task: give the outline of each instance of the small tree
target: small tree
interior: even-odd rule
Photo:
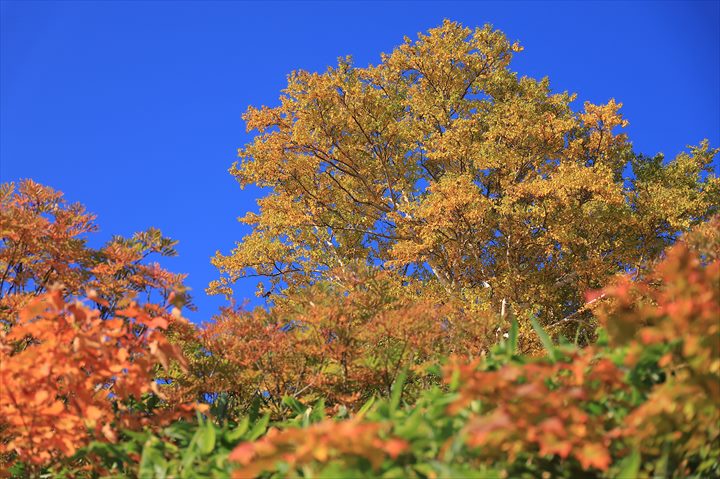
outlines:
[[[179,349],[168,342],[162,331],[179,317],[171,309],[185,302],[183,275],[175,275],[146,260],[151,254],[172,255],[174,242],[152,229],[129,238],[115,237],[100,249],[88,248],[86,234],[95,231],[94,219],[80,204],[67,204],[60,193],[27,179],[18,185],[4,184],[0,189],[0,470],[18,460],[24,464],[26,475],[37,475],[48,467],[58,469],[68,462],[77,451],[93,440],[114,442],[122,430],[159,426],[190,411],[189,404],[175,401],[165,404],[157,379],[161,367],[168,371],[171,364],[185,365]],[[79,458],[80,467],[88,467],[88,461]]]
[[[33,298],[46,292],[52,285],[62,285],[61,292],[64,297],[81,296],[96,298],[95,304],[104,318],[111,317],[116,309],[121,308],[138,299],[171,306],[169,300],[178,305],[187,302],[186,289],[183,285],[184,275],[171,273],[154,263],[148,262],[148,258],[155,255],[174,256],[176,241],[162,236],[161,232],[154,228],[135,234],[132,238],[114,237],[100,249],[87,247],[87,235],[97,230],[93,217],[80,203],[68,204],[61,193],[31,180],[25,180],[18,185],[7,183],[0,186],[0,320],[6,327],[12,324],[20,308]]]

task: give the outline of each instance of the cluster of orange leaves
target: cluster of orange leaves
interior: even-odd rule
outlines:
[[[693,251],[684,240],[669,250],[661,263],[641,281],[634,281],[627,275],[600,292],[606,299],[596,313],[608,332],[612,347],[626,347],[624,363],[616,366],[599,346],[591,346],[574,353],[563,362],[507,365],[497,371],[478,371],[475,364],[453,366],[460,373],[461,397],[452,410],[465,406],[472,400],[480,400],[486,413],[471,419],[466,428],[468,445],[477,447],[482,456],[515,455],[535,450],[541,455],[574,456],[585,470],[591,467],[606,471],[611,463],[611,445],[618,439],[638,449],[647,457],[661,456],[663,443],[672,443],[680,467],[687,466],[687,457],[704,448],[720,444],[720,409],[715,402],[720,395],[720,262],[717,258],[719,242],[710,245],[708,255]],[[630,390],[625,373],[636,366],[650,346],[672,347],[662,357],[658,364],[666,376],[662,383],[653,386],[644,402],[636,407],[619,400],[618,392]],[[588,415],[586,408],[589,403],[610,402],[615,409],[629,411],[623,425],[607,428],[614,420],[607,414]],[[720,226],[720,218],[716,217],[687,240],[692,241]]]
[[[452,365],[451,371],[458,371],[462,386],[459,391],[460,397],[450,408],[451,414],[466,406],[472,401],[480,399],[484,413],[471,418],[465,428],[468,446],[477,448],[480,456],[491,460],[506,456],[511,463],[519,454],[535,451],[541,456],[556,455],[564,459],[571,456],[578,460],[583,469],[595,468],[606,471],[612,460],[608,448],[615,433],[607,435],[604,426],[607,417],[591,415],[582,408],[590,401],[598,400],[624,388],[622,371],[606,358],[594,361],[594,349],[588,348],[570,358],[570,362],[546,363],[533,363],[522,365],[509,364],[496,371],[478,371],[476,363]]]
[[[592,469],[607,470],[612,461],[610,448],[613,440],[622,436],[624,432],[618,429],[606,430],[607,417],[589,414],[583,408],[588,402],[601,399],[625,387],[622,381],[623,372],[607,359],[595,361],[592,349],[575,355],[566,363],[534,363],[523,365],[508,365],[497,371],[479,371],[477,362],[457,362],[448,367],[447,381],[459,373],[460,384],[459,397],[448,409],[448,416],[454,416],[471,402],[480,400],[485,414],[471,415],[462,431],[466,445],[473,449],[472,457],[489,465],[499,461],[513,462],[519,454],[536,454],[549,457],[555,455],[563,459],[575,458],[584,470]],[[391,422],[365,422],[359,417],[339,422],[328,420],[305,428],[273,429],[260,440],[239,444],[229,458],[241,465],[234,473],[236,478],[252,478],[264,471],[273,470],[278,462],[283,462],[292,470],[310,463],[326,463],[340,458],[346,467],[361,459],[367,460],[376,471],[385,459],[393,460],[411,449],[407,440],[394,436]],[[446,443],[438,452],[441,461],[450,443]]]
[[[288,429],[283,431],[273,428],[262,438],[254,443],[246,442],[236,447],[230,455],[230,459],[242,465],[233,472],[234,479],[253,479],[266,470],[272,470],[278,461],[286,462],[293,469],[315,461],[325,463],[340,456],[347,460],[367,460],[375,470],[388,457],[395,459],[408,448],[408,444],[404,440],[396,438],[382,438],[389,425],[355,420],[340,422],[326,420],[304,429]]]
[[[410,369],[414,379],[421,380],[423,364],[436,361],[449,354],[477,354],[492,341],[491,324],[482,317],[469,317],[451,304],[440,305],[410,297],[398,277],[387,272],[348,268],[336,271],[336,283],[322,283],[309,288],[290,302],[280,303],[271,311],[258,310],[249,312],[227,309],[196,336],[186,335],[185,342],[200,341],[201,349],[190,362],[194,374],[178,378],[177,385],[195,398],[206,392],[224,392],[245,400],[245,407],[255,395],[264,392],[261,399],[273,416],[280,416],[286,408],[282,403],[283,396],[289,395],[310,403],[322,398],[331,406],[343,405],[353,410],[374,395],[389,395],[395,379],[404,368]]]
[[[173,274],[145,260],[151,254],[172,255],[174,242],[153,229],[128,238],[115,237],[100,249],[88,248],[85,235],[95,231],[94,218],[79,204],[67,204],[60,192],[26,179],[20,183],[0,185],[0,364],[0,466],[16,459],[38,466],[59,463],[93,440],[116,441],[118,430],[160,425],[190,409],[184,402],[168,401],[174,406],[150,413],[138,405],[150,394],[163,397],[155,380],[160,368],[185,363],[179,350],[168,342],[163,331],[173,319],[169,304],[183,302],[182,275]],[[137,299],[145,299],[147,303],[139,307]]]
[[[717,402],[720,397],[720,242],[717,235],[720,230],[720,217],[716,217],[688,239],[688,243],[705,243],[707,249],[700,254],[683,242],[670,249],[667,256],[646,281],[635,283],[626,278],[606,290],[614,300],[599,312],[615,345],[628,347],[625,366],[635,368],[648,348],[665,347],[665,352],[658,362],[666,376],[663,383],[655,386],[644,403],[630,413],[627,418],[626,436],[648,454],[657,456],[662,453],[663,444],[672,443],[679,467],[687,467],[687,458],[694,451],[713,447],[717,455],[715,460],[720,460],[720,410]]]
[[[10,331],[0,336],[0,383],[4,386],[0,398],[0,453],[15,452],[21,460],[40,464],[47,463],[58,457],[69,456],[93,439],[115,441],[119,429],[140,429],[148,425],[157,426],[177,417],[179,410],[160,412],[148,417],[133,410],[131,399],[139,401],[148,393],[162,395],[153,377],[158,365],[168,366],[169,360],[182,361],[177,349],[166,341],[160,330],[167,326],[167,318],[150,315],[146,309],[134,306],[118,311],[114,319],[101,319],[98,310],[89,308],[79,302],[66,303],[57,289],[32,300],[19,314],[18,321]]]
[[[115,309],[127,306],[143,293],[150,302],[167,302],[174,293],[179,299],[185,275],[171,273],[154,263],[145,262],[149,255],[173,256],[175,242],[162,236],[159,230],[153,229],[136,234],[131,238],[114,237],[102,248],[94,249],[87,246],[86,234],[97,231],[93,216],[79,203],[68,204],[61,193],[31,180],[24,180],[16,186],[12,183],[0,185],[0,321],[11,326],[18,311],[33,298],[55,284],[62,284],[64,296],[75,295],[88,296],[89,291],[95,291],[97,297],[105,301],[95,302],[104,317],[110,316]]]

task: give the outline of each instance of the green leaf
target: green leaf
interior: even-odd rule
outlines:
[[[282,403],[290,408],[294,412],[299,415],[304,413],[307,408],[295,398],[291,396],[284,396],[282,399]]]
[[[443,375],[442,368],[441,364],[437,362],[433,362],[432,364],[428,365],[425,369],[425,373],[430,376],[438,378],[442,378]]]
[[[249,428],[249,417],[245,416],[235,428],[231,430],[225,432],[225,437],[228,443],[234,444],[240,440],[245,434]]]
[[[460,384],[460,371],[456,368],[452,371],[450,380],[448,385],[451,392],[452,391],[456,391],[458,388]]]
[[[423,475],[424,476],[429,476],[437,474],[435,469],[432,465],[425,463],[418,463],[420,464],[415,464],[412,466],[415,471]]]
[[[167,464],[162,452],[155,447],[160,445],[160,441],[156,438],[153,437],[145,444],[139,466],[139,477],[144,478],[166,478]]]
[[[342,464],[335,462],[336,463],[331,463],[324,467],[321,472],[317,475],[318,479],[334,479],[346,477],[352,477],[349,472]]]
[[[507,351],[508,359],[515,355],[517,349],[519,326],[516,317],[512,317],[511,326],[507,342]]]
[[[250,432],[247,436],[247,441],[254,441],[265,433],[267,426],[269,422],[269,414],[265,414],[263,417],[256,422]]]
[[[554,345],[551,338],[544,329],[538,322],[534,315],[529,318],[532,326],[546,350],[547,350],[548,356],[553,362],[557,360],[557,350]]]
[[[640,452],[635,448],[632,453],[621,461],[617,477],[618,479],[633,478],[637,477],[640,469],[641,463],[641,456]]]
[[[406,478],[407,474],[405,470],[400,466],[394,466],[383,473],[381,477],[391,479],[396,479]]]
[[[211,421],[205,421],[204,425],[197,431],[201,434],[198,437],[198,444],[201,454],[206,455],[212,452],[215,446],[216,440],[216,431],[214,426]]]
[[[260,417],[261,403],[261,399],[259,394],[255,394],[251,401],[250,407],[248,411],[248,416],[251,422],[257,421]]]
[[[185,449],[180,466],[183,472],[183,477],[187,477],[187,474],[192,472],[193,468],[192,466],[196,459],[197,458],[196,449],[195,447],[190,447]]]
[[[370,409],[374,404],[376,401],[376,396],[372,396],[369,400],[365,402],[361,408],[358,411],[356,415],[357,417],[361,417],[365,415]]]
[[[321,421],[326,418],[325,401],[322,397],[313,405],[309,418],[312,423],[316,423]]]
[[[392,386],[391,392],[391,396],[389,405],[389,409],[391,413],[397,410],[398,406],[399,406],[405,382],[408,375],[406,367],[398,374]]]
[[[145,444],[151,437],[149,432],[145,431],[140,432],[128,430],[123,430],[123,434],[127,436],[131,439],[138,443]]]
[[[400,422],[396,424],[396,433],[401,437],[410,439],[413,438],[427,412],[419,408],[415,408],[409,416]]]

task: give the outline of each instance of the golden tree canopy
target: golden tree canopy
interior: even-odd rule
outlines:
[[[446,20],[442,25],[403,43],[374,67],[358,68],[347,57],[324,73],[292,72],[277,107],[250,108],[244,116],[248,130],[258,130],[254,140],[243,148],[230,171],[243,186],[250,184],[271,189],[259,202],[260,214],[248,213],[241,221],[254,228],[228,256],[218,252],[213,260],[222,277],[210,285],[210,292],[232,294],[232,283],[249,275],[269,279],[260,286],[260,294],[289,292],[321,279],[333,279],[330,272],[351,262],[362,262],[397,273],[400,284],[419,280],[427,294],[456,295],[481,308],[506,312],[539,307],[546,324],[579,310],[585,290],[600,287],[611,274],[636,268],[655,257],[681,232],[719,209],[720,182],[709,172],[716,151],[705,142],[670,162],[637,155],[622,130],[627,124],[615,99],[603,105],[585,104],[581,112],[572,111],[573,94],[552,92],[547,78],[540,80],[520,76],[508,68],[513,55],[523,49],[489,26],[473,30]]]

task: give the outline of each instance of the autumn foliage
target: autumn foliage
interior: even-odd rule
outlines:
[[[88,249],[85,235],[94,231],[93,217],[79,204],[68,205],[59,193],[29,180],[21,183],[16,192],[12,184],[2,186],[2,246],[0,254],[3,277],[0,283],[0,383],[0,450],[2,462],[18,460],[36,466],[62,463],[91,441],[117,441],[119,431],[159,426],[190,411],[189,405],[176,401],[163,411],[156,407],[164,397],[156,381],[160,366],[168,370],[171,364],[184,366],[184,360],[177,347],[169,343],[162,332],[171,321],[180,321],[178,314],[173,317],[171,301],[180,305],[185,295],[181,276],[169,273],[156,264],[142,262],[151,253],[172,254],[172,241],[162,237],[157,230],[141,233],[129,240],[116,237],[99,250]],[[137,300],[160,300],[160,305],[148,302],[140,305]]]
[[[18,315],[18,322],[1,339],[0,359],[3,363],[0,377],[4,390],[0,402],[2,436],[6,439],[1,446],[3,452],[15,451],[19,459],[42,465],[63,456],[70,456],[93,439],[117,441],[117,431],[124,429],[141,429],[147,426],[159,426],[176,416],[176,412],[148,415],[141,402],[150,394],[163,397],[154,378],[155,368],[163,364],[166,368],[171,360],[181,360],[176,348],[167,342],[160,331],[167,326],[167,318],[153,317],[135,304],[116,312],[117,316],[111,319],[101,319],[99,310],[91,309],[79,302],[66,304],[59,291],[55,290],[31,301]]]
[[[146,259],[152,256],[173,256],[176,242],[165,237],[156,228],[141,232],[128,239],[116,236],[99,249],[87,247],[87,234],[97,231],[93,215],[86,212],[84,207],[78,203],[68,204],[59,192],[27,179],[18,185],[4,184],[0,189],[0,229],[2,233],[0,292],[0,322],[12,324],[17,313],[30,299],[46,291],[51,285],[62,284],[62,296],[91,296],[103,317],[110,317],[116,308],[122,308],[136,299],[168,306],[170,298],[178,305],[184,300],[183,275],[173,274]]]
[[[233,283],[245,277],[261,277],[260,294],[289,295],[355,260],[379,265],[404,277],[423,281],[418,297],[443,301],[449,296],[505,317],[512,310],[520,319],[540,306],[539,322],[549,326],[581,308],[586,290],[600,288],[614,275],[656,258],[681,232],[713,215],[720,203],[720,181],[708,173],[716,151],[705,142],[665,164],[661,156],[651,158],[633,154],[628,136],[621,131],[627,124],[615,99],[600,105],[588,103],[577,113],[570,106],[576,95],[552,92],[549,80],[522,77],[510,69],[511,59],[523,48],[489,26],[473,30],[447,20],[443,24],[381,56],[381,63],[362,68],[345,59],[323,73],[293,71],[276,107],[250,107],[245,115],[248,131],[257,131],[253,141],[238,151],[240,159],[229,171],[242,184],[269,188],[269,193],[258,201],[259,213],[249,213],[241,220],[253,229],[229,255],[218,252],[213,261],[222,274],[209,291],[230,294]],[[572,335],[576,323],[565,323],[566,334]]]
[[[93,216],[49,187],[27,180],[0,188],[0,475],[19,477],[320,477],[501,478],[720,477],[720,183],[713,167],[718,152],[705,141],[670,160],[634,153],[618,101],[572,110],[573,94],[552,92],[549,81],[522,77],[510,69],[512,57],[523,49],[489,26],[471,30],[449,20],[361,69],[347,57],[323,73],[293,71],[276,107],[249,107],[244,119],[255,136],[229,171],[241,184],[267,188],[256,212],[242,219],[252,230],[228,255],[218,252],[212,260],[220,274],[207,291],[226,295],[230,302],[202,326],[182,320],[181,308],[192,306],[181,276],[167,271],[152,258],[175,255],[175,242],[154,229],[91,248],[87,239],[96,229]],[[234,284],[255,277],[266,306],[248,311],[234,302]]]
[[[273,472],[279,477],[289,470],[360,475],[371,473],[380,477],[489,477],[502,472],[513,477],[547,474],[551,477],[652,477],[659,474],[675,477],[715,477],[720,471],[720,408],[716,402],[720,384],[720,323],[720,264],[717,259],[704,265],[700,255],[684,243],[674,247],[646,280],[632,283],[627,277],[605,290],[606,298],[599,316],[609,336],[598,345],[577,350],[573,344],[549,345],[544,357],[534,359],[516,355],[517,329],[487,357],[470,363],[457,358],[445,367],[445,380],[450,393],[429,389],[408,411],[397,411],[398,396],[352,419],[269,432],[261,441],[241,444],[229,457],[243,465],[236,477],[255,477],[260,471]],[[348,435],[354,427],[365,433]],[[339,437],[347,438],[338,446]]]
[[[197,346],[195,354],[189,350],[187,356],[199,379],[187,382],[187,376],[178,378],[178,384],[195,397],[211,392],[224,394],[236,410],[245,411],[257,399],[277,417],[281,417],[286,409],[282,402],[284,396],[291,396],[311,403],[323,397],[329,405],[355,408],[375,395],[388,395],[398,375],[408,369],[417,389],[430,382],[423,368],[451,354],[478,355],[496,339],[491,322],[484,317],[465,314],[458,305],[441,305],[413,298],[395,275],[362,267],[337,271],[333,281],[315,284],[296,296],[293,302],[280,303],[270,311],[259,310],[252,312],[229,309],[222,313],[197,336],[191,336],[189,343]]]
[[[260,440],[253,444],[248,443],[242,444],[233,451],[229,458],[243,465],[232,475],[236,479],[250,479],[269,469],[273,469],[278,461],[286,462],[290,468],[301,468],[306,464],[318,461],[322,463],[341,456],[351,466],[355,459],[368,461],[371,467],[377,470],[386,458],[396,459],[407,447],[406,442],[397,438],[381,439],[383,426],[379,423],[351,421],[337,423],[331,420],[327,420],[304,429],[288,429],[281,432],[273,428]]]

